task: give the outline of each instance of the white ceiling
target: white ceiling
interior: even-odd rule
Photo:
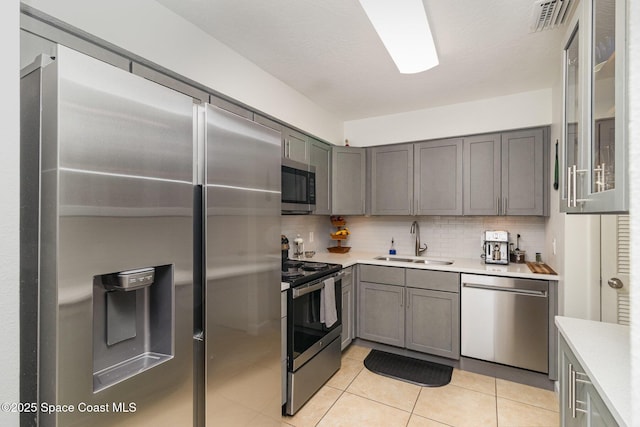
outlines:
[[[344,120],[349,120],[408,111],[551,87],[559,77],[560,45],[565,27],[536,33],[529,33],[534,0],[424,0],[441,65],[425,72],[409,75],[400,74],[376,34],[357,0],[156,0],[318,104]]]

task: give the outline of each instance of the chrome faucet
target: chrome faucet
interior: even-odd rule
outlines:
[[[421,246],[420,239],[420,232],[419,225],[417,221],[413,221],[413,222],[410,229],[410,234],[414,235],[415,241],[415,256],[419,256],[424,252],[426,251],[428,246],[425,242],[424,247]]]

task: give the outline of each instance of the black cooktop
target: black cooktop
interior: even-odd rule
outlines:
[[[295,260],[289,259],[283,263],[282,276],[282,281],[289,283],[292,288],[337,272],[341,270],[342,266],[338,264],[323,263],[299,260]]]

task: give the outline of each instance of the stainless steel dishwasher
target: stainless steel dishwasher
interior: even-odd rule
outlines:
[[[548,373],[549,329],[549,281],[520,279],[467,274],[461,274],[461,355],[540,372]]]

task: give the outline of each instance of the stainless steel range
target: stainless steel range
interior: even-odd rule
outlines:
[[[342,300],[341,265],[293,260],[288,260],[283,263],[282,281],[291,284],[287,294],[288,311],[287,316],[287,394],[286,413],[292,415],[340,368],[341,358],[340,337],[342,329]]]

